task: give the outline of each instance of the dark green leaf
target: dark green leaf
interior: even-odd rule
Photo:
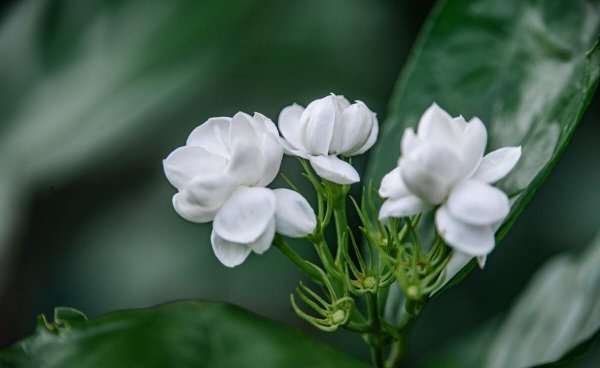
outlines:
[[[258,367],[262,368],[299,367],[366,367],[363,363],[316,341],[293,328],[262,318],[235,306],[200,302],[182,302],[145,310],[118,312],[87,321],[80,319],[67,326],[60,324],[49,324],[42,320],[34,334],[10,348],[0,352],[0,366],[5,367],[77,367]]]
[[[390,106],[390,112],[370,161],[367,179],[379,183],[384,174],[394,167],[399,154],[400,138],[405,128],[416,126],[420,116],[433,101],[455,116],[461,114],[468,118],[479,116],[488,128],[488,151],[504,146],[522,145],[522,157],[515,170],[498,185],[511,196],[512,210],[497,234],[498,241],[503,237],[524,207],[544,181],[566,147],[598,84],[600,73],[600,49],[596,43],[600,27],[600,2],[579,0],[544,1],[540,0],[448,0],[440,3],[426,23],[409,60],[401,75]],[[460,280],[472,269],[474,261],[453,279]]]

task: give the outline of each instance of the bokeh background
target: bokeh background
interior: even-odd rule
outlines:
[[[118,309],[146,307],[178,299],[199,299],[232,302],[265,316],[295,325],[349,353],[365,359],[368,353],[359,338],[346,333],[319,334],[300,321],[290,309],[288,296],[301,276],[275,249],[260,257],[252,256],[240,267],[229,270],[216,261],[209,243],[210,225],[191,224],[178,217],[171,206],[172,189],[163,176],[161,160],[184,142],[190,130],[211,116],[230,116],[239,111],[260,111],[275,120],[281,108],[293,102],[305,104],[330,92],[365,101],[384,122],[387,103],[402,65],[434,1],[300,0],[195,1],[131,0],[13,0],[0,4],[0,347],[5,347],[33,332],[36,314],[51,314],[54,306],[71,305],[92,317]],[[506,310],[538,266],[551,255],[584,248],[600,228],[600,98],[597,94],[560,163],[481,271],[474,271],[461,285],[454,287],[428,305],[414,330],[407,360],[417,367],[422,359]],[[285,158],[283,171],[296,182],[302,183],[295,160]],[[580,364],[591,368],[600,364],[600,351],[595,351]],[[308,246],[300,242],[294,245],[308,256]],[[358,163],[364,168],[366,157]]]

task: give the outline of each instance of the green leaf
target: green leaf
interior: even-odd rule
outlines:
[[[60,324],[49,324],[42,320],[34,334],[10,348],[0,352],[0,365],[4,367],[126,367],[291,367],[367,367],[363,363],[316,341],[296,329],[262,318],[235,306],[202,302],[182,302],[144,310],[117,312],[87,321],[83,319],[72,320],[70,325],[65,327]]]
[[[498,241],[505,235],[524,207],[547,177],[566,147],[598,84],[600,73],[600,49],[597,42],[600,26],[600,2],[579,0],[544,1],[540,0],[449,0],[440,2],[427,21],[408,62],[401,75],[390,105],[390,111],[370,160],[366,180],[379,183],[382,177],[394,167],[399,156],[400,139],[406,127],[415,127],[421,114],[434,102],[455,116],[461,114],[468,118],[479,116],[488,128],[488,151],[504,146],[522,145],[522,158],[512,173],[499,183],[499,187],[511,196],[511,212],[497,233]],[[472,262],[453,278],[455,282],[463,278],[474,266]]]
[[[587,251],[577,257],[565,255],[557,257],[549,261],[536,273],[523,293],[517,300],[505,321],[497,331],[487,354],[486,367],[524,367],[554,362],[559,360],[573,350],[579,347],[577,354],[583,353],[594,341],[600,329],[600,233]]]
[[[503,367],[560,366],[578,359],[600,341],[600,232],[585,253],[576,256],[568,255],[560,255],[546,262],[534,275],[507,315],[501,319],[497,318],[478,330],[454,343],[428,362],[425,366],[432,367],[490,368]]]

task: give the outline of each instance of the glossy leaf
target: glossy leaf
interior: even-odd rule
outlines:
[[[394,167],[399,156],[400,137],[406,127],[415,127],[422,112],[434,101],[454,116],[461,114],[468,119],[474,116],[481,118],[488,130],[488,151],[504,146],[523,146],[522,158],[512,173],[499,183],[499,187],[511,196],[511,212],[497,233],[497,242],[503,237],[524,207],[544,181],[566,147],[598,84],[600,73],[600,51],[597,40],[600,29],[600,2],[579,0],[546,1],[538,0],[449,0],[440,2],[426,23],[409,60],[401,75],[390,105],[390,111],[370,160],[367,178],[378,184],[383,176]],[[453,279],[457,282],[473,268],[474,260]]]
[[[62,316],[60,323],[48,324],[44,318],[40,317],[36,333],[10,348],[0,352],[0,366],[5,367],[116,367],[274,367],[367,367],[363,363],[316,341],[296,329],[262,318],[235,306],[200,302],[182,302],[145,310],[118,312],[87,321],[72,310],[63,308],[56,314]]]
[[[600,232],[587,250],[582,254],[574,255],[560,255],[548,261],[537,271],[505,317],[496,319],[468,336],[457,340],[424,365],[430,367],[490,368],[503,367],[542,367],[563,366],[581,357],[600,340],[600,266]]]
[[[515,304],[500,328],[496,330],[495,338],[489,349],[485,366],[493,368],[500,367],[527,367],[557,361],[581,344],[591,342],[600,329],[600,234],[586,252],[575,257],[565,255],[557,257],[547,263],[537,272]]]

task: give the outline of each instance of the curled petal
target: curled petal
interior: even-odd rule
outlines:
[[[447,208],[454,217],[459,220],[472,225],[492,225],[502,221],[508,214],[510,210],[509,200],[505,193],[498,189],[480,181],[472,180],[467,180],[454,187],[447,201]]]
[[[401,174],[401,168],[398,166],[383,177],[379,191],[380,197],[389,198],[394,198],[406,196],[410,194],[410,192],[404,183]]]
[[[328,151],[333,154],[342,154],[347,155],[359,149],[365,144],[371,133],[373,125],[373,114],[364,103],[359,101],[349,106],[342,112],[341,117],[335,124],[330,146]]]
[[[229,133],[232,119],[228,117],[215,117],[209,119],[204,123],[193,130],[188,137],[186,144],[189,146],[199,146],[212,153],[220,155],[226,158],[229,158]]]
[[[301,106],[297,104],[293,104],[286,107],[279,113],[278,123],[279,129],[282,135],[289,144],[296,150],[306,150],[302,142],[302,137],[303,125],[300,124],[300,118],[305,109]]]
[[[279,136],[279,132],[276,126],[271,119],[260,113],[255,112],[253,118],[254,121],[259,123],[257,130],[260,136],[260,133],[265,133],[270,134],[277,137]]]
[[[253,242],[248,244],[248,245],[253,252],[257,254],[262,254],[267,251],[270,247],[274,238],[276,229],[276,221],[274,217],[269,222],[263,234],[259,236],[257,240]]]
[[[275,219],[271,219],[264,232],[254,242],[248,243],[240,243],[232,242],[222,238],[213,230],[211,234],[211,243],[215,254],[221,263],[228,267],[234,267],[243,263],[251,251],[258,254],[262,254],[270,248],[275,234]]]
[[[428,144],[418,145],[416,150],[406,157],[402,157],[400,164],[402,177],[403,181],[411,192],[430,204],[439,204],[443,202],[449,193],[450,189],[455,183],[460,172],[461,162],[455,151],[444,145]]]
[[[331,96],[328,96],[310,103],[301,115],[300,124],[305,127],[305,133],[302,144],[307,148],[309,154],[314,155],[327,155],[329,152],[329,147],[332,137],[336,116],[335,98]]]
[[[207,207],[195,205],[189,198],[186,192],[179,192],[174,195],[172,199],[172,203],[176,212],[185,219],[191,222],[200,223],[204,223],[212,221],[216,214],[218,207]]]
[[[281,165],[283,154],[283,149],[278,136],[268,133],[264,133],[262,136],[262,149],[264,164],[264,169],[261,177],[257,185],[258,186],[265,186],[269,184],[274,180],[278,173]]]
[[[489,254],[495,246],[494,232],[491,226],[480,226],[467,224],[453,217],[446,207],[442,206],[436,211],[435,218],[436,227],[440,235],[447,244],[460,252],[473,256],[481,256]]]
[[[298,193],[288,189],[273,189],[276,197],[276,207],[275,216],[277,233],[293,238],[304,237],[313,232],[316,225],[316,217],[313,210],[305,198]]]
[[[358,150],[348,153],[347,156],[353,156],[362,154],[371,148],[375,143],[377,139],[379,130],[379,125],[378,120],[375,113],[372,113],[372,127],[369,136],[367,140]]]
[[[339,184],[351,184],[360,181],[359,173],[348,163],[335,156],[314,156],[310,158],[310,160],[312,166],[320,177]]]
[[[251,251],[250,247],[246,244],[242,244],[228,241],[222,238],[213,230],[211,234],[211,242],[215,255],[220,262],[224,265],[231,268],[239,265],[245,261]]]
[[[180,191],[195,177],[199,175],[214,175],[223,170],[227,162],[224,157],[210,152],[199,146],[185,146],[175,149],[163,162],[163,167],[167,178],[172,185]]]
[[[379,212],[379,219],[384,220],[391,217],[394,218],[399,218],[407,216],[411,216],[424,211],[431,207],[415,195],[410,195],[400,198],[388,198],[382,205]]]
[[[473,175],[473,178],[488,183],[493,183],[505,177],[514,167],[518,161],[521,155],[521,146],[517,147],[505,147],[491,152],[484,156],[479,166]]]
[[[223,204],[234,190],[236,185],[234,180],[230,177],[226,175],[215,175],[213,176],[199,176],[195,178],[182,190],[173,197],[173,204],[177,213],[188,221],[202,223],[212,221],[217,211]]]
[[[463,133],[463,139],[464,139],[461,152],[462,166],[462,172],[464,176],[473,172],[481,160],[483,156],[487,142],[487,132],[485,127],[479,118],[474,118],[469,121]]]
[[[267,188],[239,187],[228,199],[219,210],[216,214],[213,226],[215,232],[222,238],[231,242],[246,244],[253,243],[262,235],[274,216],[276,207],[276,203],[275,196],[272,190]]]

